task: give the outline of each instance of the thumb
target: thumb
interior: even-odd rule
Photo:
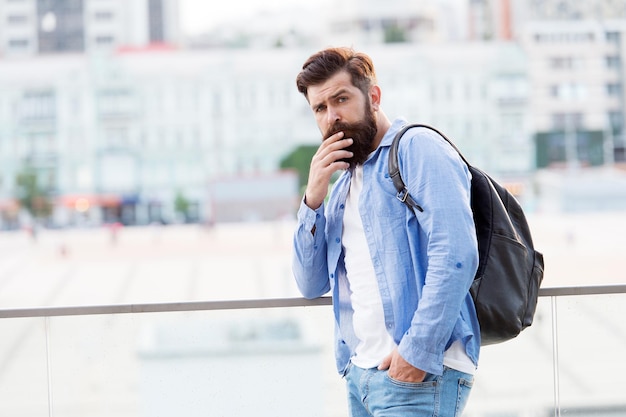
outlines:
[[[392,355],[387,355],[389,356],[385,357],[378,367],[378,370],[388,370],[391,364],[391,359]]]

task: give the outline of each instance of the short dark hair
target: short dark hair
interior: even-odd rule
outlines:
[[[298,90],[308,99],[308,88],[312,85],[316,85],[325,81],[340,71],[345,70],[351,75],[352,84],[367,95],[370,87],[376,83],[376,76],[374,66],[370,57],[366,54],[357,52],[351,48],[345,47],[329,48],[318,52],[309,57],[302,67],[302,71],[297,75],[296,82]]]

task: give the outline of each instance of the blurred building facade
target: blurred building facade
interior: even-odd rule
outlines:
[[[466,35],[467,39],[478,40],[521,40],[524,36],[526,24],[536,22],[576,22],[591,21],[600,22],[626,18],[626,0],[592,0],[588,1],[570,0],[469,0],[460,4],[466,3],[468,24]]]
[[[405,42],[418,43],[426,43],[439,42],[453,38],[459,39],[461,35],[458,25],[461,21],[461,17],[455,8],[447,7],[447,2],[433,2],[402,0],[394,0],[383,2],[372,0],[344,0],[331,5],[333,11],[328,14],[328,30],[325,37],[338,44],[349,44],[356,43],[361,44]]]
[[[304,99],[296,92],[294,78],[303,61],[319,46],[310,37],[291,32],[292,44],[260,44],[247,48],[223,48],[213,44],[197,49],[177,48],[177,13],[175,0],[121,2],[116,0],[82,1],[0,0],[0,18],[8,24],[0,26],[0,216],[0,227],[19,223],[15,178],[26,166],[34,169],[42,186],[55,203],[51,223],[58,226],[112,222],[128,224],[180,221],[215,221],[235,212],[220,217],[215,210],[229,202],[215,200],[210,190],[256,175],[271,180],[283,157],[300,144],[319,144],[319,133]],[[384,93],[384,109],[390,117],[403,116],[409,121],[435,124],[454,140],[469,160],[507,184],[523,200],[533,200],[533,174],[536,168],[561,168],[572,163],[583,168],[624,162],[624,20],[541,21],[534,4],[510,0],[472,0],[454,14],[468,19],[467,28],[458,27],[462,42],[450,42],[456,35],[439,24],[454,2],[442,1],[435,6],[407,8],[407,1],[397,0],[382,7],[367,1],[361,9],[352,1],[341,2],[328,21],[329,33],[338,44],[354,44],[373,56]],[[10,49],[19,33],[30,34],[20,54]],[[270,180],[262,187],[284,187],[282,175],[273,186]],[[115,42],[96,42],[106,31]],[[45,35],[37,32],[46,24],[55,29]],[[274,213],[289,211],[287,206],[265,210]],[[258,199],[241,203],[262,206]],[[67,36],[51,36],[62,28]],[[280,199],[291,201],[287,191]],[[385,39],[390,34],[404,39]],[[258,40],[272,42],[270,36]]]
[[[14,178],[24,165],[33,166],[56,199],[55,222],[61,225],[85,222],[121,221],[130,225],[175,218],[174,200],[179,192],[193,207],[193,220],[210,220],[209,184],[225,177],[275,172],[282,158],[299,144],[319,144],[319,134],[305,100],[297,93],[293,79],[309,52],[297,49],[186,51],[148,49],[117,52],[113,54],[73,54],[54,57],[38,56],[23,60],[7,60],[0,65],[0,198],[7,202],[15,196]],[[391,118],[397,115],[438,125],[458,142],[468,158],[488,170],[525,178],[532,170],[532,151],[524,121],[527,98],[526,61],[520,48],[512,44],[479,44],[459,46],[446,50],[404,44],[391,48],[371,48],[385,93],[385,107]],[[463,61],[464,71],[457,71],[459,60]]]
[[[538,167],[544,167],[561,164],[596,166],[626,161],[624,122],[626,116],[624,82],[626,75],[623,63],[625,58],[626,20],[613,20],[607,21],[586,20],[582,21],[535,21],[526,26],[523,42],[529,61],[529,76],[532,81],[531,105],[529,109],[538,149]]]
[[[622,0],[597,0],[589,1],[567,0],[513,0],[520,3],[526,3],[527,18],[531,20],[601,20],[621,18],[626,18],[626,1]]]
[[[44,54],[75,52],[79,53],[113,49],[122,46],[142,46],[153,43],[179,44],[181,39],[178,0],[134,0],[130,1],[108,0],[0,0],[0,57],[22,57]]]

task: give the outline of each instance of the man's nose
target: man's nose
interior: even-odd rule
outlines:
[[[331,126],[335,123],[341,120],[341,118],[338,112],[331,108],[329,108],[327,112],[327,123]]]

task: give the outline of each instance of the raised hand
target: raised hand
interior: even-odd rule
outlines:
[[[344,132],[337,132],[324,140],[311,160],[308,182],[305,194],[305,202],[307,206],[314,210],[320,207],[326,197],[331,177],[335,171],[349,168],[349,163],[342,160],[353,156],[352,152],[345,150],[354,141],[350,138],[343,139]]]

